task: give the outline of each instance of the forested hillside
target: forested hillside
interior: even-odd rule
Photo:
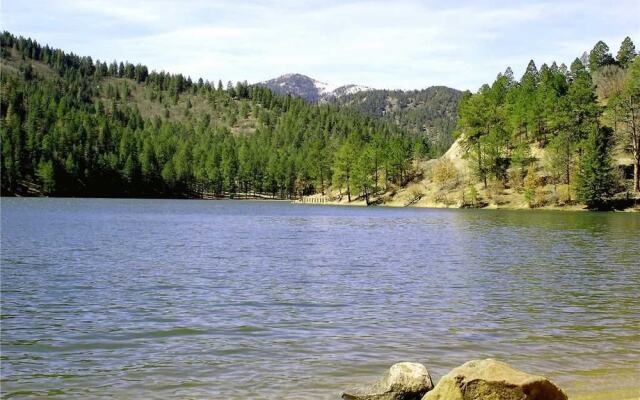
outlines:
[[[475,94],[466,96],[460,106],[459,132],[474,176],[489,191],[499,192],[507,187],[522,191],[531,206],[551,203],[565,204],[577,201],[597,208],[617,193],[627,197],[640,190],[638,179],[640,164],[640,62],[633,43],[627,36],[614,57],[605,42],[598,42],[590,52],[574,60],[568,69],[565,65],[544,64],[538,69],[532,60],[521,79],[516,79],[510,68],[500,74],[491,85],[485,85]],[[544,187],[554,185],[554,196],[549,196]],[[627,179],[632,173],[634,177],[633,182]],[[613,161],[614,154],[618,161],[616,166]]]
[[[328,185],[345,188],[349,198],[352,191],[367,193],[380,185],[402,184],[407,180],[412,160],[429,153],[429,142],[408,134],[395,124],[335,105],[312,105],[291,97],[276,95],[266,88],[239,83],[223,85],[150,70],[141,64],[96,61],[41,45],[35,41],[3,32],[2,37],[1,111],[0,130],[2,150],[2,194],[35,194],[90,196],[199,196],[204,194],[229,197],[259,195],[287,198],[324,192]]]
[[[371,90],[359,92],[335,98],[333,102],[342,106],[349,106],[373,116],[382,117],[399,126],[404,130],[417,137],[426,137],[431,145],[430,156],[438,156],[442,154],[450,147],[454,140],[454,131],[456,126],[459,103],[464,93],[444,86],[434,86],[421,90],[404,91],[398,90]]]
[[[124,62],[102,62],[71,54],[4,32],[1,38],[2,70],[0,92],[1,183],[3,195],[116,196],[164,197],[258,197],[291,198],[320,194],[350,202],[356,197],[364,201],[436,204],[457,202],[461,206],[477,206],[522,197],[532,207],[583,203],[598,208],[612,199],[640,197],[640,59],[630,38],[625,38],[614,58],[605,42],[598,42],[591,52],[573,61],[570,67],[555,64],[538,66],[531,60],[523,76],[516,80],[510,68],[472,95],[440,86],[413,92],[366,91],[338,98],[338,104],[310,104],[301,99],[275,94],[267,88],[243,83],[194,81],[179,74],[151,71],[146,66]],[[467,163],[421,162],[443,152],[453,139],[454,128]]]
[[[457,120],[458,106],[463,94],[461,91],[443,86],[434,86],[426,89],[406,91],[398,90],[380,90],[352,84],[339,87],[335,87],[300,74],[288,74],[259,84],[268,88],[277,93],[300,97],[312,103],[330,103],[345,107],[353,108],[374,117],[386,119],[417,138],[426,138],[431,145],[428,156],[433,157],[440,156],[450,147],[454,140],[454,131]]]

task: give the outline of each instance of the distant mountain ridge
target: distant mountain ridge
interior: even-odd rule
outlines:
[[[428,138],[432,147],[431,155],[435,157],[444,153],[454,143],[454,132],[457,122],[458,107],[464,92],[444,86],[432,86],[425,89],[404,91],[400,90],[372,90],[350,94],[335,98],[332,102],[344,107],[350,107],[370,115],[387,119],[393,122],[409,133],[415,136]]]
[[[302,74],[294,73],[289,73],[273,79],[258,83],[258,85],[265,86],[276,93],[285,95],[289,94],[293,96],[299,97],[309,102],[328,102],[340,97],[364,91],[372,90],[371,88],[364,86],[352,84],[337,86],[322,82]]]
[[[453,132],[456,126],[458,106],[464,92],[444,86],[434,86],[419,90],[397,90],[375,89],[369,87],[353,84],[338,86],[331,85],[301,74],[291,73],[258,84],[266,87],[279,94],[289,94],[313,103],[331,103],[356,109],[372,116],[385,118],[400,126],[412,135],[426,137],[431,143],[433,156],[438,156],[445,152],[454,141]]]

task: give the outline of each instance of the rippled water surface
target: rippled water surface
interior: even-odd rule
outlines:
[[[531,212],[323,207],[268,202],[150,200],[42,199],[1,199],[2,224],[1,318],[2,396],[57,395],[61,398],[198,398],[337,399],[342,388],[377,378],[395,361],[424,362],[436,380],[452,368],[472,358],[496,357],[524,370],[549,376],[575,398],[637,398],[640,373],[640,215],[607,213]]]

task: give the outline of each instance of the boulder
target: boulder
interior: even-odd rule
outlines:
[[[393,365],[381,380],[369,387],[362,389],[356,389],[343,393],[342,398],[346,400],[420,400],[423,395],[433,388],[432,380],[425,366],[418,363],[402,362]]]
[[[487,400],[567,400],[566,394],[546,378],[541,376],[531,375],[515,369],[505,363],[490,359],[470,361],[454,369],[442,378],[433,390],[427,393],[421,400],[476,400],[480,399]]]

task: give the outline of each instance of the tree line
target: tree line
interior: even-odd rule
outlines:
[[[438,157],[448,150],[455,138],[453,134],[456,126],[458,106],[463,93],[457,90],[442,86],[433,86],[425,89],[405,91],[399,90],[368,90],[339,97],[333,100],[337,104],[353,107],[370,115],[381,117],[396,124],[409,133],[419,137],[426,137],[430,145],[429,157]]]
[[[632,154],[634,179],[631,191],[640,192],[639,173],[640,163],[640,61],[631,38],[626,37],[614,58],[605,42],[599,41],[590,52],[574,60],[568,68],[563,64],[543,64],[539,70],[532,59],[520,80],[515,79],[510,68],[498,75],[492,85],[484,84],[476,94],[467,94],[460,104],[458,130],[475,176],[486,188],[494,181],[506,186],[521,183],[528,178],[528,183],[543,180],[565,187],[564,200],[568,202],[577,200],[596,208],[622,188],[612,161],[613,151],[626,151]],[[532,145],[544,149],[543,169],[535,169]]]
[[[402,185],[410,177],[411,163],[429,152],[429,142],[407,134],[394,124],[348,108],[331,105],[310,105],[299,99],[277,95],[263,87],[249,85],[245,82],[216,84],[200,79],[196,82],[180,74],[152,71],[140,64],[96,61],[42,45],[33,40],[4,32],[0,38],[3,72],[1,79],[0,126],[2,161],[2,194],[39,193],[68,196],[131,196],[150,197],[215,195],[230,197],[256,195],[289,198],[325,192],[331,184],[349,198],[361,196],[368,200],[370,195],[391,185]]]

